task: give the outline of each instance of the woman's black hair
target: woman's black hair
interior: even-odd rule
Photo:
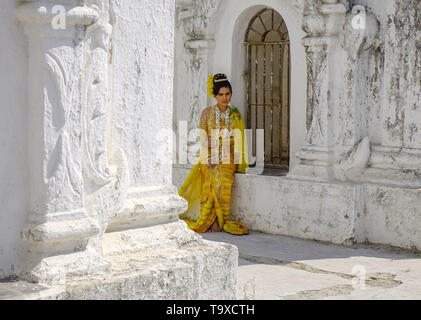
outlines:
[[[214,83],[213,92],[215,96],[218,95],[219,92],[221,88],[229,88],[231,93],[232,93],[232,87],[226,75],[224,74],[216,74],[213,79],[213,85]]]

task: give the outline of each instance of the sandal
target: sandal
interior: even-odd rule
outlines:
[[[249,230],[245,227],[244,223],[235,221],[226,221],[223,227],[223,230],[228,233],[235,235],[247,235],[249,234]]]

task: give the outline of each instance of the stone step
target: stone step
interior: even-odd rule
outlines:
[[[67,299],[100,300],[121,299],[127,300],[188,299],[235,299],[236,285],[236,277],[238,262],[238,250],[235,246],[204,240],[179,247],[170,247],[153,250],[107,256],[112,265],[111,271],[87,277],[77,277],[68,279],[66,286]]]
[[[35,284],[20,280],[16,279],[5,279],[0,281],[0,300],[57,300],[62,299],[66,296],[64,288],[59,287],[51,288],[47,286],[43,285]]]
[[[13,298],[10,290],[2,292],[9,298],[38,300],[43,299],[104,300],[183,299],[236,299],[236,278],[238,263],[238,249],[234,245],[205,240],[201,236],[189,229],[183,221],[168,224],[104,234],[103,245],[103,257],[109,266],[106,270],[95,271],[84,275],[68,271],[65,280],[55,287],[25,283],[24,287],[31,287],[33,290],[19,291],[15,290]],[[88,264],[80,259],[75,262],[74,269],[80,269],[79,264]],[[66,256],[51,258],[66,261]],[[53,262],[59,266],[58,261]]]

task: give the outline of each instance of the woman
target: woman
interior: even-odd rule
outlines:
[[[215,97],[217,104],[206,108],[202,113],[199,126],[200,132],[200,155],[199,159],[181,188],[178,194],[188,201],[188,212],[200,199],[200,215],[197,221],[183,220],[188,224],[189,228],[199,233],[206,232],[218,232],[222,230],[237,235],[248,234],[249,230],[240,222],[228,221],[230,212],[231,190],[234,179],[234,172],[240,172],[245,173],[248,166],[247,157],[247,146],[244,129],[244,122],[238,109],[229,106],[232,95],[232,87],[225,74],[210,75],[208,83],[209,95]]]

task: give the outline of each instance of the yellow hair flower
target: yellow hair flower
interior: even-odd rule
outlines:
[[[209,79],[208,77],[207,85],[209,97],[213,97],[214,96],[213,91],[214,86],[213,81],[213,74],[210,74]]]

